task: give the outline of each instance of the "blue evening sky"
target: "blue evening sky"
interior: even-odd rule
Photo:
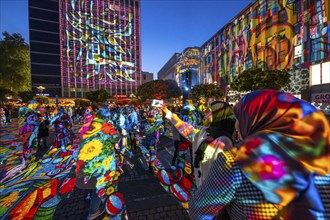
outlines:
[[[200,46],[214,35],[217,31],[231,20],[236,15],[249,4],[253,0],[141,0],[141,34],[142,70],[154,73],[156,79],[157,73],[175,52],[181,52],[187,47]],[[29,41],[28,26],[28,0],[0,0],[0,33],[6,31],[10,33],[20,33],[24,38],[27,43]]]

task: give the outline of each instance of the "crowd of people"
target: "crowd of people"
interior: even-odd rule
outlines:
[[[124,164],[129,164],[130,158],[140,151],[149,167],[149,172],[156,176],[165,190],[174,196],[187,211],[191,219],[330,219],[330,127],[325,115],[309,103],[286,93],[270,90],[258,90],[245,95],[234,107],[226,102],[218,100],[207,104],[205,97],[200,97],[197,107],[188,101],[182,109],[167,107],[164,102],[159,106],[130,106],[100,105],[96,107],[47,109],[33,100],[19,110],[19,133],[23,141],[22,156],[25,161],[34,161],[36,149],[45,148],[52,152],[56,149],[61,149],[55,155],[73,156],[69,174],[65,179],[65,183],[71,182],[71,189],[75,187],[92,190],[90,209],[87,219],[94,219],[106,213],[109,218],[126,219],[127,213],[123,197],[118,190],[118,179],[122,173]],[[157,155],[157,148],[162,134],[173,139],[174,152],[170,169],[163,165]],[[46,145],[50,127],[54,128],[54,141],[51,147]],[[74,122],[81,127],[77,133],[72,130]]]

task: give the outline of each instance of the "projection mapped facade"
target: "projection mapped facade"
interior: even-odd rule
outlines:
[[[62,86],[62,95],[66,97],[82,97],[89,91],[104,89],[111,95],[124,97],[137,92],[137,88],[141,83],[140,38],[140,0],[62,0],[59,5],[60,15],[61,74]]]
[[[329,0],[255,0],[222,28],[206,42],[200,47],[201,55],[201,64],[200,68],[202,83],[214,83],[225,86],[232,82],[236,77],[245,70],[253,68],[261,68],[267,70],[295,68],[308,68],[315,63],[329,62],[330,50]],[[328,69],[324,68],[323,72]]]

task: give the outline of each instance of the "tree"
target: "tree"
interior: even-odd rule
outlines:
[[[88,101],[84,99],[78,99],[80,98],[74,100],[75,104],[75,106],[81,106],[79,107],[85,108],[89,106],[91,104],[90,101]]]
[[[29,55],[29,46],[24,42],[24,38],[20,34],[16,33],[11,35],[4,31],[2,34],[4,38],[0,40],[0,86],[1,86],[10,90],[16,94],[20,91],[26,91],[31,90],[30,60]]]
[[[10,90],[6,88],[0,87],[0,101],[3,102],[4,102],[4,101],[6,97],[6,96],[11,94],[11,91]]]
[[[267,70],[263,71],[260,69],[255,69],[251,70],[248,70],[244,71],[240,74],[237,77],[230,85],[231,89],[234,90],[241,92],[252,91],[262,89],[269,89],[280,90],[284,87],[288,86],[290,83],[290,75],[287,71],[275,70]]]
[[[28,101],[33,99],[34,95],[35,94],[31,91],[25,91],[21,92],[18,92],[18,95],[23,102],[27,103]]]
[[[182,95],[182,91],[181,88],[180,88],[175,80],[165,80],[165,81],[167,84],[168,90],[170,94],[170,97],[167,98],[177,98],[181,96]]]
[[[106,90],[102,89],[101,90],[91,91],[87,92],[86,94],[86,98],[93,101],[94,102],[98,103],[99,102],[103,102],[107,100],[109,96]]]
[[[97,97],[97,93],[94,91],[88,91],[86,94],[86,98],[92,101],[96,101]]]
[[[102,89],[101,90],[97,90],[97,102],[105,102],[109,97],[109,96],[106,90]]]
[[[218,99],[224,96],[224,94],[221,88],[213,84],[198,84],[200,85],[195,85],[192,89],[190,93],[190,97],[194,102],[198,101],[200,96],[203,96],[207,98],[212,97],[213,97],[216,99]]]
[[[171,80],[155,80],[145,83],[138,87],[137,95],[138,99],[144,101],[147,99],[168,99],[172,97],[178,97],[182,95],[182,92],[175,81]]]

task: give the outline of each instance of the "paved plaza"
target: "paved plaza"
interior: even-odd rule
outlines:
[[[143,157],[139,151],[130,159],[130,165],[126,164],[123,166],[124,172],[119,179],[119,191],[123,194],[127,208],[129,219],[172,219],[170,220],[178,219],[182,220],[189,219],[187,212],[170,194],[166,192],[160,184],[158,179],[153,174],[148,172],[148,168]],[[54,214],[54,219],[86,219],[88,212],[90,200],[90,190],[83,190],[75,188],[68,198],[62,200],[58,205]],[[158,150],[158,156],[162,163],[169,168],[174,148],[172,140],[168,137],[162,136],[160,139],[160,144]],[[17,119],[13,119],[12,123],[4,128],[0,128],[0,145],[5,146],[18,140]],[[48,141],[48,147],[53,143],[52,130]],[[37,157],[41,157],[47,150],[39,150],[37,153]],[[77,130],[79,127],[75,125],[74,130]]]

